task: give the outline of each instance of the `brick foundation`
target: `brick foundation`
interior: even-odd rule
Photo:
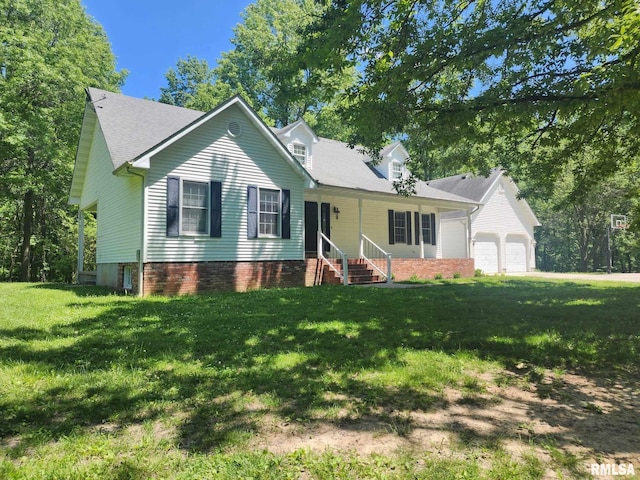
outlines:
[[[287,261],[237,262],[228,261],[214,262],[148,263],[144,264],[144,295],[155,294],[172,295],[201,293],[223,291],[244,291],[263,288],[286,287],[297,287],[307,285],[309,269],[306,260],[291,260]]]
[[[432,258],[424,259],[392,259],[392,272],[394,281],[401,281],[408,280],[414,277],[421,279],[433,279],[437,274],[441,274],[445,278],[452,278],[456,273],[465,278],[474,277],[474,259],[436,259]],[[377,265],[384,271],[386,271],[386,261],[380,261]]]
[[[322,284],[322,262],[315,258],[303,260],[252,262],[216,262],[148,263],[144,264],[144,295],[154,294],[169,295],[191,294],[224,291],[244,291],[265,288],[311,286]],[[416,277],[422,279],[433,279],[438,273],[445,278],[452,278],[457,272],[462,277],[472,277],[474,273],[474,259],[392,259],[392,268],[394,280],[401,281]],[[133,291],[137,291],[137,264],[130,264],[132,268]],[[119,287],[122,288],[123,269],[125,264],[120,264],[118,268]],[[386,263],[381,261],[379,267],[386,272]]]

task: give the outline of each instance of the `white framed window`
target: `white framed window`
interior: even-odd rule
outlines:
[[[403,212],[398,212],[394,217],[394,233],[395,243],[407,243],[407,218]]]
[[[431,214],[422,214],[421,218],[422,238],[423,243],[428,244],[432,244],[432,235]]]
[[[302,165],[306,165],[307,154],[307,150],[305,145],[297,143],[293,143],[295,144],[292,144],[292,153],[293,155]]]
[[[280,237],[281,211],[281,194],[280,190],[275,190],[260,188],[259,191],[259,236]]]
[[[181,199],[181,233],[186,234],[204,235],[208,234],[209,203],[208,199],[209,195],[209,184],[206,182],[202,182],[186,180],[182,180]]]
[[[132,267],[130,266],[124,266],[123,269],[123,288],[126,289],[130,290],[133,288],[132,281]]]
[[[391,174],[391,179],[395,181],[400,180],[403,178],[403,166],[400,162],[396,161],[392,161],[390,166]]]

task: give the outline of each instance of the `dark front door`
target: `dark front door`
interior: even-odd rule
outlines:
[[[305,202],[305,252],[317,252],[317,240],[318,218],[318,202]],[[330,239],[330,203],[321,203],[321,228],[323,233]],[[324,250],[328,251],[328,245],[325,245]]]

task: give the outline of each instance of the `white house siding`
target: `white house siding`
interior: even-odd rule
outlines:
[[[491,241],[497,242],[497,261],[495,267],[483,266],[476,265],[477,268],[482,268],[486,273],[524,271],[531,270],[536,266],[532,260],[533,254],[533,226],[531,220],[526,217],[525,209],[518,204],[517,191],[513,183],[501,177],[487,197],[488,199],[473,219],[472,224],[472,233],[475,240],[474,257],[478,265],[478,244],[486,241],[485,237],[491,235]],[[520,248],[523,244],[526,250],[524,256],[527,264],[515,266],[514,249]],[[509,246],[510,260],[507,261],[507,240],[520,242],[520,247],[513,245]],[[481,244],[481,249],[485,248]],[[486,259],[482,262],[486,263]]]
[[[226,260],[246,261],[263,260],[296,260],[304,258],[304,239],[302,235],[304,218],[303,179],[247,118],[238,106],[232,106],[162,151],[152,158],[147,176],[147,219],[145,262],[221,261]],[[222,238],[195,236],[166,237],[166,206],[167,176],[173,175],[192,180],[222,182]],[[291,190],[291,239],[275,239],[271,238],[247,239],[247,185],[256,185],[263,188]],[[227,132],[227,125],[232,119],[242,126],[241,136],[231,137]]]
[[[136,262],[137,252],[140,248],[141,238],[142,207],[141,188],[141,179],[133,176],[115,176],[111,173],[113,169],[103,135],[98,126],[94,133],[85,178],[85,182],[80,201],[80,209],[86,209],[95,210],[99,219],[96,244],[97,264],[108,264]]]
[[[442,220],[441,224],[442,238],[442,258],[467,258],[468,243],[467,232],[467,222],[466,218],[455,218],[451,219]]]
[[[424,214],[437,213],[435,208],[423,205],[421,211],[418,204],[394,202],[392,197],[385,196],[378,200],[369,196],[365,196],[362,200],[362,233],[370,239],[394,258],[421,258],[421,246],[415,244],[415,233],[414,212],[420,212]],[[330,204],[330,211],[331,241],[351,258],[358,258],[360,249],[359,226],[359,203],[357,198],[329,193],[324,193],[319,189],[307,194],[304,200]],[[389,245],[388,222],[388,209],[402,212],[411,211],[411,245],[403,244]],[[438,246],[424,245],[424,258],[440,258],[440,243],[438,239]],[[333,210],[336,206],[340,211],[337,219]],[[439,239],[439,231],[436,238]]]

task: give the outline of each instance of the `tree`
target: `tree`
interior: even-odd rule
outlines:
[[[315,70],[337,71],[355,67],[362,73],[356,86],[348,92],[347,106],[341,112],[346,123],[355,127],[350,143],[364,145],[374,154],[392,137],[409,131],[423,134],[420,143],[432,159],[436,154],[443,164],[462,165],[481,172],[500,164],[517,178],[528,178],[534,188],[551,191],[555,180],[563,174],[570,158],[576,178],[574,196],[587,191],[596,179],[609,177],[637,156],[640,136],[628,133],[640,131],[640,12],[636,0],[570,0],[563,2],[548,0],[463,1],[451,0],[332,0],[323,15],[308,29],[308,37],[293,62]],[[596,159],[585,165],[578,161],[586,151]]]
[[[231,87],[232,91],[243,95],[268,123],[281,127],[303,117],[316,127],[322,136],[325,132],[337,133],[335,118],[328,109],[322,114],[324,108],[335,103],[338,95],[354,82],[354,70],[350,68],[341,70],[304,68],[294,58],[303,39],[302,32],[325,9],[315,0],[258,0],[242,13],[243,22],[236,26],[232,40],[233,49],[222,54],[215,72],[217,84],[225,84]]]
[[[203,85],[211,84],[215,77],[206,60],[200,60],[193,56],[188,55],[186,59],[178,59],[176,70],[171,67],[165,75],[169,86],[161,88],[160,102],[173,105],[189,108],[201,94],[198,89]]]
[[[9,235],[3,238],[2,267],[7,277],[26,281],[32,279],[47,279],[52,266],[69,254],[69,212],[66,203],[85,99],[84,88],[90,86],[113,89],[118,88],[124,79],[124,73],[115,72],[115,60],[102,27],[88,16],[78,0],[0,0],[0,125],[0,208],[9,215],[0,219],[0,230]],[[68,278],[68,269],[59,275]],[[18,276],[13,269],[19,264]]]
[[[640,164],[635,163],[616,173],[609,179],[604,180],[589,188],[588,194],[576,199],[571,193],[575,188],[572,166],[566,167],[564,175],[556,181],[553,194],[549,197],[533,194],[528,200],[543,225],[536,232],[538,260],[537,267],[546,271],[607,271],[609,243],[612,248],[612,266],[615,271],[640,271],[640,236],[636,230],[612,231],[608,232],[611,214],[627,214],[632,221],[637,216],[640,199],[637,191],[640,180]]]

